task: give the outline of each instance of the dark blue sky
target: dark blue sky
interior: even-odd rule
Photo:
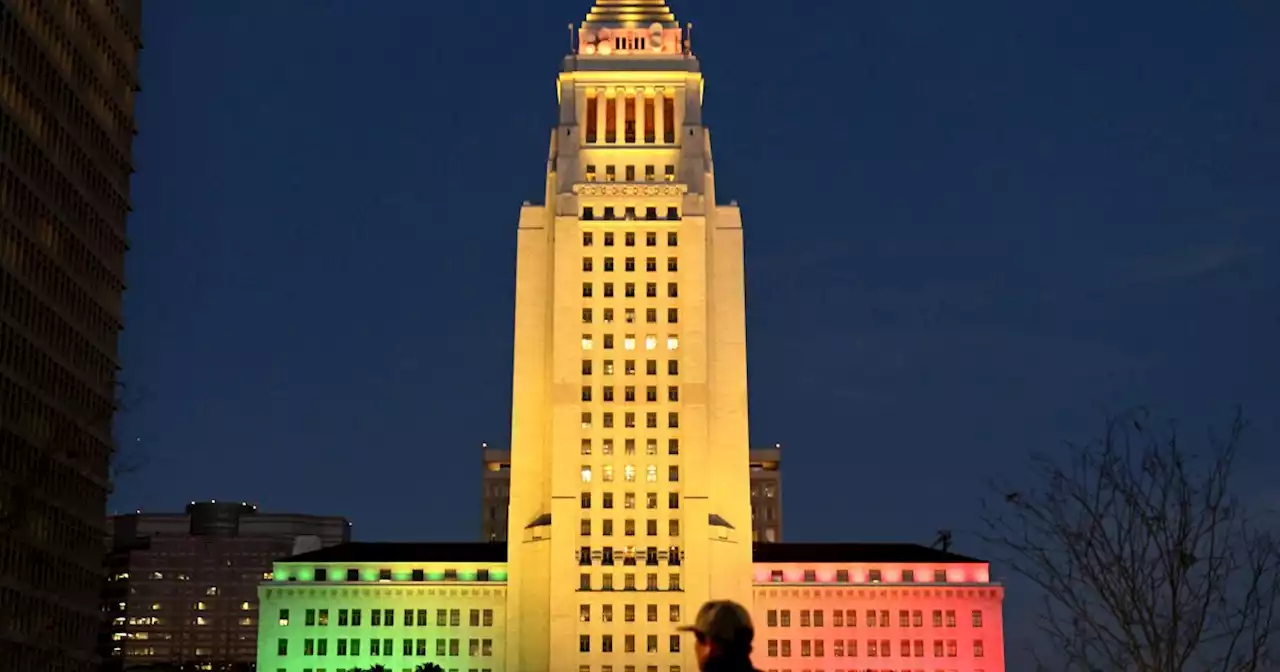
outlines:
[[[695,21],[694,46],[704,67],[720,194],[743,204],[747,249],[752,441],[785,444],[785,536],[792,540],[930,540],[936,528],[972,529],[983,480],[995,471],[1016,473],[1027,453],[1093,435],[1105,410],[1147,403],[1195,428],[1227,422],[1231,404],[1243,403],[1254,422],[1253,449],[1276,445],[1280,418],[1280,5],[1262,0],[1080,3],[672,0],[679,18]],[[122,482],[112,504],[120,509],[171,510],[194,498],[248,498],[270,509],[345,514],[361,539],[459,539],[479,535],[479,443],[507,444],[515,233],[520,202],[540,198],[559,61],[567,49],[566,23],[581,20],[590,2],[277,1],[148,2],[124,358],[135,407],[122,421],[122,439],[140,444],[148,462]],[[1280,493],[1266,488],[1280,461],[1275,451],[1255,458],[1249,497],[1268,503]]]

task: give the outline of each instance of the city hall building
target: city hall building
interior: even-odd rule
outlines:
[[[662,0],[596,0],[558,77],[559,122],[551,134],[544,201],[523,206],[519,217],[510,465],[506,543],[440,544],[350,543],[278,561],[260,590],[258,660],[261,672],[332,672],[379,665],[402,671],[432,661],[446,670],[526,672],[691,672],[696,669],[692,641],[674,630],[709,599],[734,599],[751,608],[757,628],[754,661],[762,670],[1003,672],[1002,587],[991,582],[986,562],[912,544],[752,544],[742,222],[738,206],[718,201],[709,133],[702,119],[704,80],[685,31]]]

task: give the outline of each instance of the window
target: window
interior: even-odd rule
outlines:
[[[646,534],[649,536],[657,536],[657,520],[650,519],[646,521]]]
[[[939,610],[934,610],[932,613],[932,627],[942,627],[943,623],[942,618],[942,612]]]
[[[667,322],[670,324],[675,324],[679,322],[678,309],[674,308],[669,308],[667,311]]]
[[[780,619],[781,627],[791,627],[791,617],[790,610],[785,609],[780,611]],[[777,572],[777,574],[781,575],[781,572]],[[779,581],[781,578],[779,576]]]
[[[614,348],[614,336],[611,334],[606,334],[603,338],[603,346],[605,350],[610,350]]]
[[[657,268],[657,259],[654,257],[647,257],[646,260],[646,271],[651,272],[656,272]]]
[[[646,311],[646,323],[653,324],[657,323],[657,308],[647,308]]]
[[[669,536],[679,536],[679,519],[670,519],[669,522]]]
[[[678,298],[678,283],[667,283],[667,294],[668,298]]]
[[[635,272],[635,257],[627,257],[625,260],[625,270],[628,272]]]
[[[679,498],[678,493],[668,493],[668,509],[679,509]]]
[[[595,181],[597,172],[595,164],[587,164],[585,167],[585,175],[587,181]],[[596,102],[594,98],[591,98],[593,108]]]
[[[609,247],[614,246],[614,235],[611,231],[604,234],[604,246]],[[606,207],[606,218],[611,219],[613,218],[612,211],[614,210],[610,207]]]
[[[676,360],[668,360],[667,371],[668,375],[678,375],[679,370],[678,361]],[[670,340],[669,345],[670,347]]]
[[[675,165],[666,165],[664,168],[664,178],[666,182],[675,182]],[[674,128],[669,126],[666,130],[668,137],[667,142],[672,142],[673,138],[669,136],[673,135]],[[673,119],[674,115],[669,115],[664,118]]]
[[[879,583],[882,581],[882,577],[881,570],[870,570],[868,580],[872,583]]]
[[[667,342],[667,346],[668,350],[673,351],[678,350],[679,346],[679,339],[678,335],[668,335]],[[675,373],[669,371],[670,375],[675,375]]]
[[[592,388],[589,386],[582,386],[581,391],[581,400],[585,402],[590,402],[592,399]]]
[[[954,610],[946,610],[946,628],[956,628],[956,615]]]
[[[590,412],[581,413],[581,427],[584,429],[590,429],[592,426],[592,418]]]
[[[625,243],[627,247],[634,247],[636,238],[634,232],[625,232]],[[634,208],[628,208],[632,216],[634,216]]]
[[[667,247],[678,247],[678,234],[673,231],[667,233]]]
[[[288,655],[288,640],[284,638],[277,639],[277,655],[282,656]]]
[[[592,468],[588,465],[582,465],[581,470],[581,476],[582,482],[587,483],[591,482],[592,476]]]
[[[646,297],[651,298],[657,298],[657,283],[646,283]]]
[[[657,244],[657,236],[656,232],[646,232],[646,246],[651,247],[655,247]]]
[[[593,232],[584,232],[582,238],[584,248],[593,246]]]
[[[978,628],[983,627],[983,616],[981,610],[973,610],[971,614],[972,623],[972,627]]]
[[[669,635],[669,651],[675,653],[680,652],[680,643],[681,639],[679,635]]]
[[[901,582],[906,583],[912,583],[915,581],[914,572],[913,570],[902,570]]]
[[[584,282],[582,286],[582,296],[585,298],[591,298],[593,294],[592,283],[588,282]]]
[[[668,455],[679,455],[679,440],[674,438],[668,440]]]
[[[984,646],[982,640],[973,640],[973,657],[978,658],[984,657]]]
[[[843,611],[838,609],[833,610],[832,623],[834,627],[843,627]]]
[[[807,583],[812,583],[816,582],[816,570],[804,570],[803,575],[803,581]]]
[[[936,583],[947,583],[947,574],[946,570],[934,570],[934,577],[933,581]]]
[[[657,469],[656,465],[648,465],[646,468],[646,482],[652,483],[657,481]]]
[[[654,350],[657,346],[657,336],[653,334],[650,334],[645,336],[645,350]]]
[[[587,635],[579,635],[579,652],[590,652],[590,637]]]
[[[592,375],[593,366],[591,360],[582,360],[582,375]]]
[[[278,624],[281,626],[287,626],[289,623],[289,609],[280,609],[279,611]]]
[[[668,415],[668,428],[679,428],[679,416],[678,412],[670,412]]]

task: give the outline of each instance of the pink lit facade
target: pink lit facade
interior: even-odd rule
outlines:
[[[753,617],[756,628],[754,664],[764,672],[1005,672],[1002,609],[1004,586],[991,582],[988,563],[909,545],[884,555],[918,554],[945,556],[965,561],[879,562],[840,562],[768,561],[769,550],[758,545],[754,567]],[[780,555],[830,556],[819,549],[788,553],[785,547]]]

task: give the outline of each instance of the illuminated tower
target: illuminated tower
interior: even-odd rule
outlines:
[[[509,526],[508,667],[526,672],[620,668],[629,647],[648,665],[695,670],[690,643],[673,634],[672,621],[691,619],[699,603],[714,597],[751,602],[751,536],[742,232],[738,207],[716,204],[709,134],[702,122],[703,79],[685,33],[662,0],[596,0],[558,77],[559,121],[551,136],[544,205],[525,205],[519,221]]]

